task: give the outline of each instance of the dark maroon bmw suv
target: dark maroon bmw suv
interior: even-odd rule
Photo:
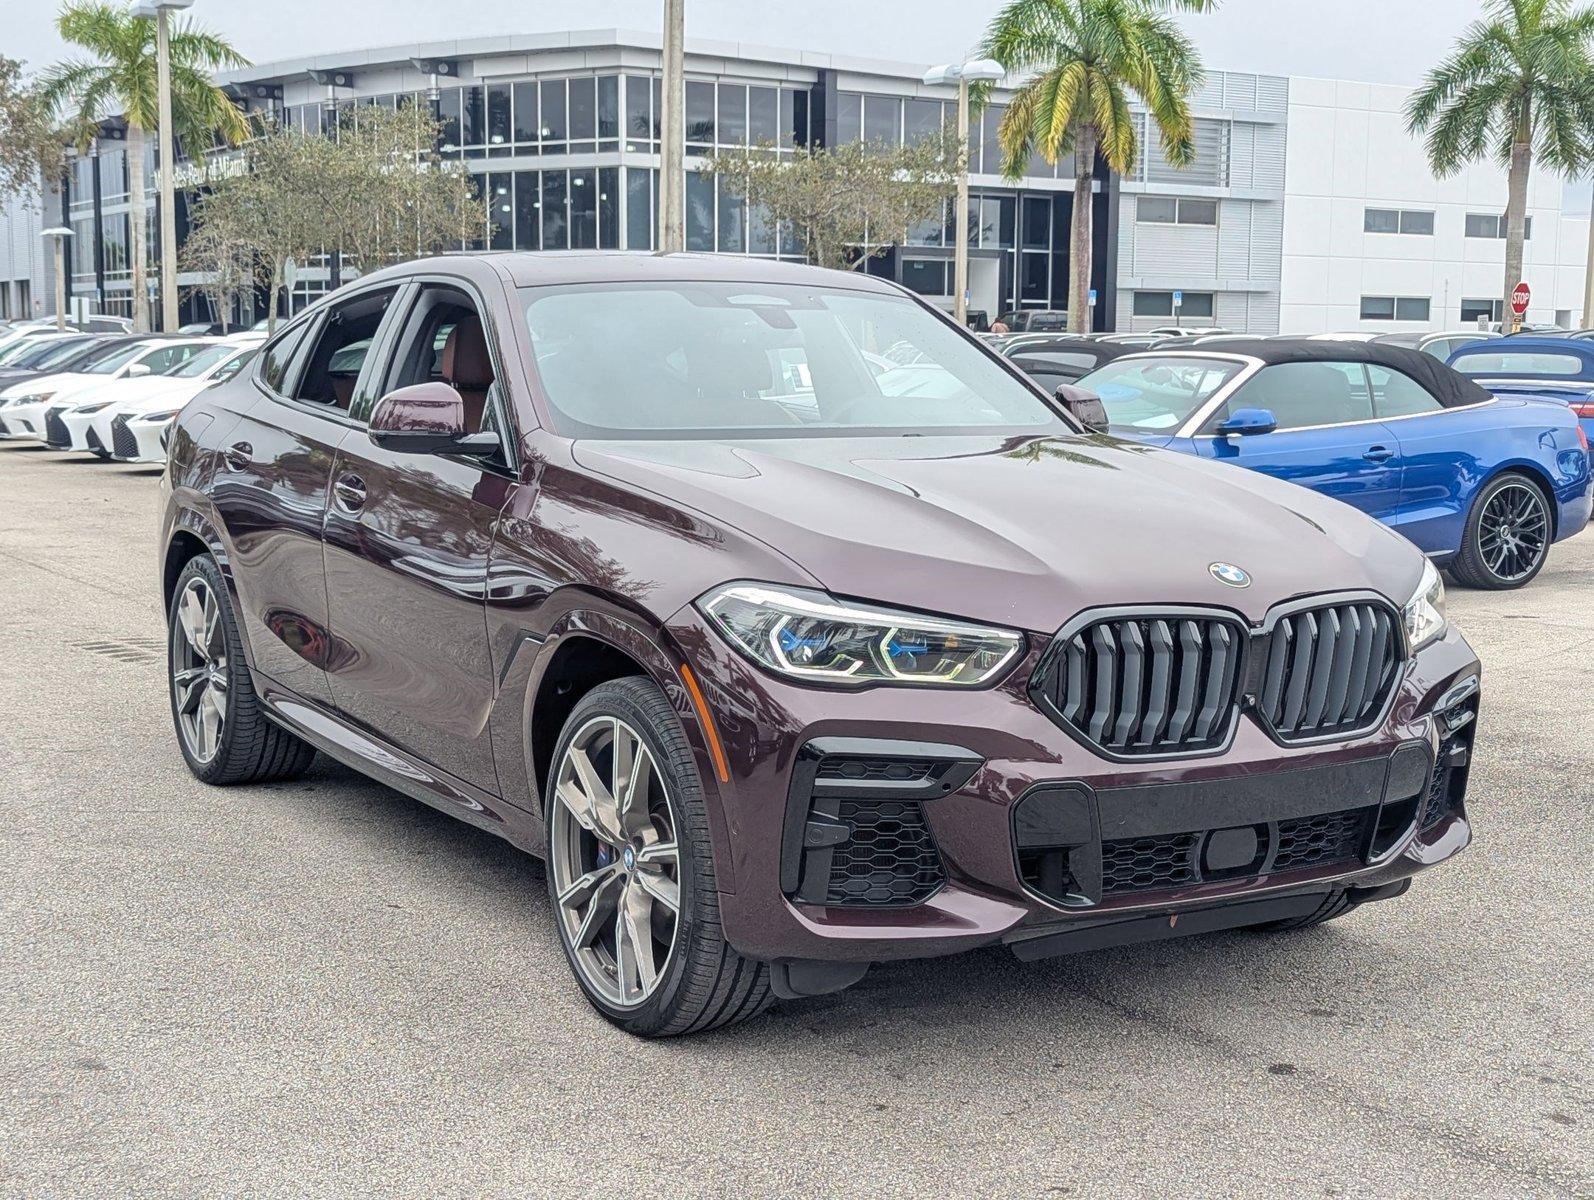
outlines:
[[[220,785],[294,776],[319,751],[546,858],[553,919],[579,985],[598,1011],[632,1033],[663,1036],[723,1026],[786,999],[845,988],[876,962],[1004,943],[1022,959],[1228,928],[1297,929],[1404,892],[1413,874],[1460,851],[1471,838],[1463,802],[1479,695],[1479,662],[1445,617],[1439,577],[1410,543],[1344,504],[1249,471],[1119,441],[1089,428],[1082,396],[1050,397],[914,296],[867,277],[729,257],[570,254],[447,257],[371,274],[303,313],[266,344],[253,371],[198,395],[172,433],[160,538],[174,720],[181,750],[197,777]]]

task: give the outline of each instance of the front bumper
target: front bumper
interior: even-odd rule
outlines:
[[[1307,908],[1343,888],[1369,898],[1398,891],[1402,880],[1464,849],[1472,837],[1462,803],[1480,667],[1474,654],[1454,628],[1406,663],[1387,715],[1375,731],[1328,745],[1280,746],[1246,712],[1227,751],[1211,757],[1129,763],[1109,761],[1066,734],[1030,702],[1025,686],[1038,651],[994,690],[826,690],[791,686],[746,664],[688,609],[670,632],[704,684],[730,767],[730,780],[718,784],[706,754],[699,765],[709,787],[720,875],[722,917],[728,939],[747,956],[770,961],[869,961],[941,955],[1004,941],[1019,947],[1068,929],[1107,929],[1126,918],[1197,912],[1296,895]],[[1186,931],[1223,927],[1222,918],[1187,921]],[[1453,731],[1435,714],[1468,710]]]

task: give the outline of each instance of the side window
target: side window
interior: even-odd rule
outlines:
[[[473,297],[462,289],[441,284],[424,284],[420,289],[397,342],[397,350],[386,389],[390,390],[425,382],[442,382],[453,388],[463,399],[467,432],[505,431],[502,402],[485,326]]]
[[[218,368],[211,377],[211,383],[220,383],[229,381],[239,374],[243,367],[252,362],[260,353],[256,350],[251,350],[238,355]]]
[[[160,347],[141,357],[138,362],[149,367],[151,373],[155,375],[164,375],[174,370],[202,349],[208,348],[200,344],[190,343],[184,343]]]
[[[1376,366],[1369,366],[1367,370],[1372,383],[1375,410],[1378,417],[1384,418],[1440,411],[1443,406],[1421,385],[1403,373]]]
[[[270,390],[279,394],[284,394],[287,370],[304,338],[311,322],[303,322],[280,335],[262,351],[258,378]]]
[[[1437,339],[1427,343],[1421,347],[1422,352],[1443,362],[1447,361],[1457,343],[1451,339]]]
[[[348,412],[377,330],[398,288],[392,287],[355,297],[331,309],[324,319],[298,379],[288,394],[291,398]]]
[[[1247,408],[1271,410],[1280,431],[1369,420],[1373,417],[1371,397],[1362,364],[1304,362],[1276,364],[1266,367],[1242,386],[1220,409],[1204,432],[1209,432],[1232,412]]]

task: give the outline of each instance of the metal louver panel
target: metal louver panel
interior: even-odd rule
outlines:
[[[1242,661],[1249,633],[1236,622],[1216,615],[1163,615],[1108,617],[1088,624],[1056,643],[1033,686],[1047,709],[1076,734],[1111,755],[1129,757],[1199,753],[1222,747],[1228,741],[1237,713]]]
[[[1400,637],[1397,614],[1382,604],[1354,601],[1281,616],[1273,627],[1257,705],[1260,717],[1279,740],[1288,741],[1331,737],[1366,729],[1380,717],[1398,676]]]

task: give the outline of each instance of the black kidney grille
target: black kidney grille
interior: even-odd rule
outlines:
[[[138,447],[135,435],[131,434],[126,416],[119,416],[113,419],[111,427],[112,439],[112,453],[116,458],[136,458],[138,454]]]
[[[1149,617],[1106,618],[1081,629],[1055,649],[1042,690],[1060,718],[1091,742],[1116,755],[1144,755],[1196,752],[1221,746],[1227,739],[1236,707],[1247,631],[1237,623],[1216,617]]]
[[[46,445],[52,448],[64,448],[69,447],[71,439],[69,431],[59,415],[68,407],[63,405],[49,409],[46,414],[44,423],[45,439]]]
[[[1290,614],[1279,619],[1272,630],[1258,701],[1259,714],[1277,737],[1286,741],[1332,736],[1363,729],[1377,720],[1396,681],[1400,649],[1400,633],[1395,612],[1381,605],[1359,601]]]

